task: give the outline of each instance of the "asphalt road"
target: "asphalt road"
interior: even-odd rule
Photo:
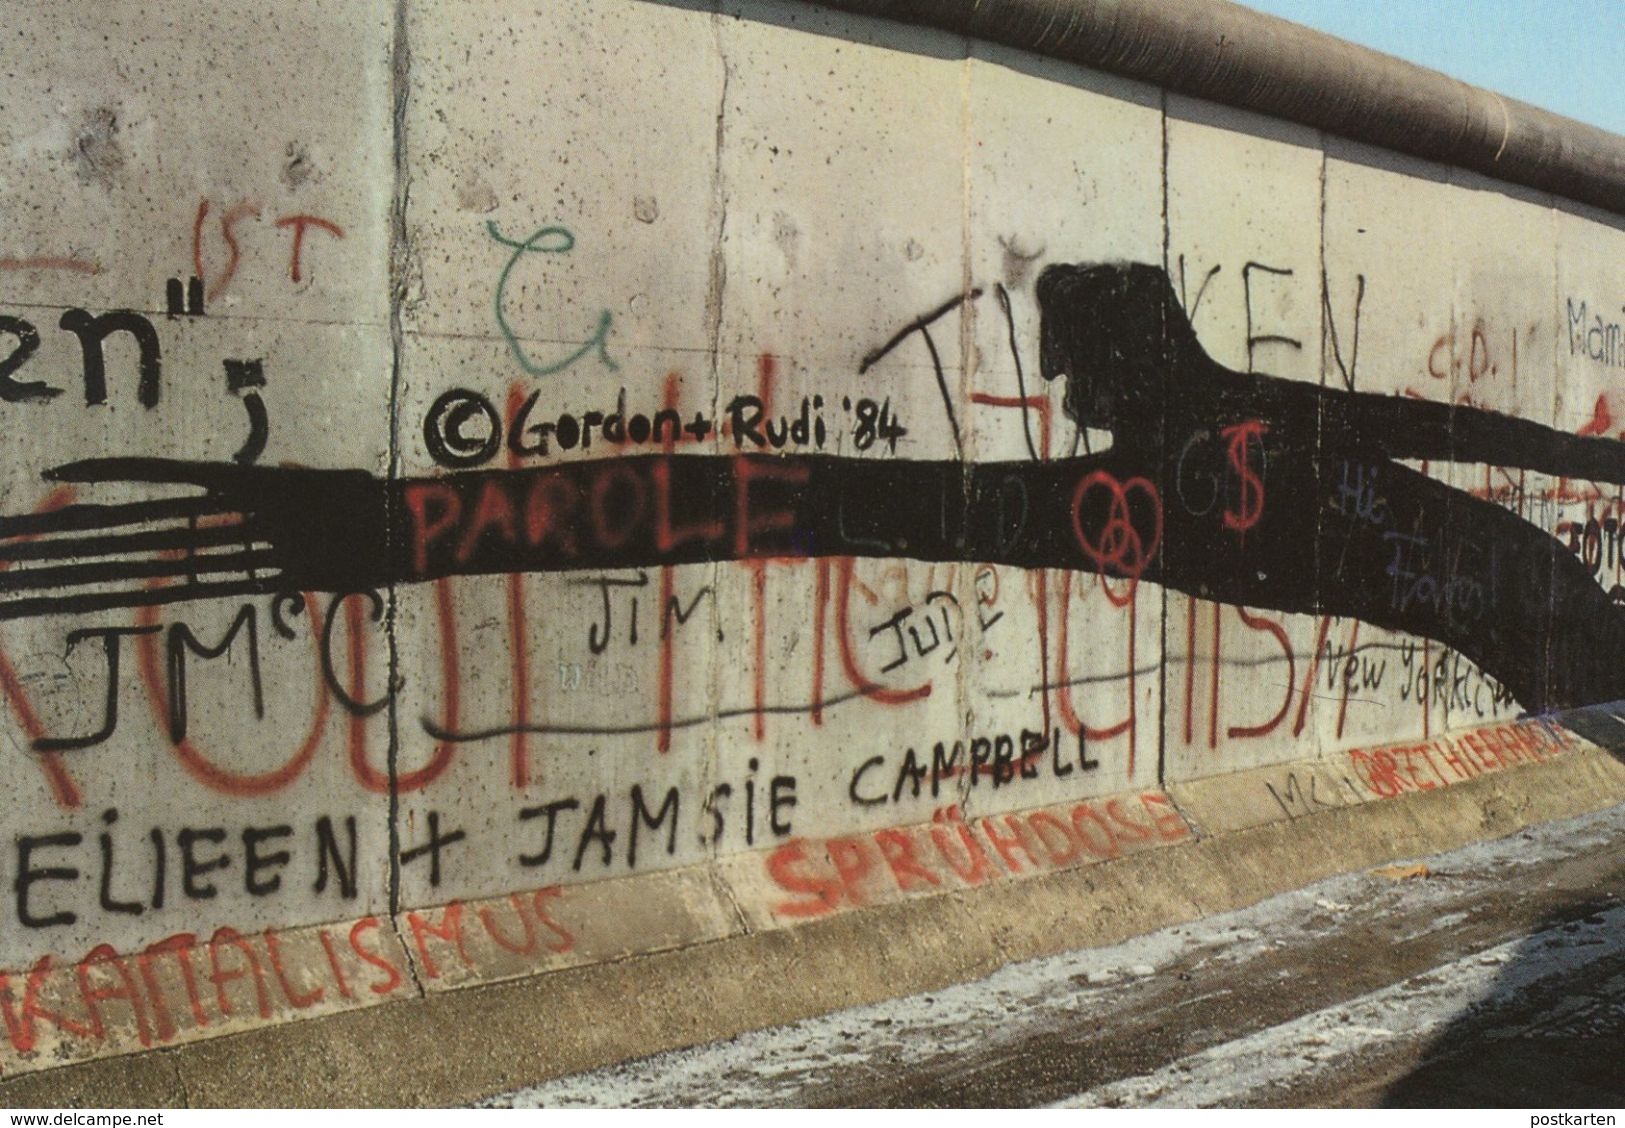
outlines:
[[[1316,1106],[1502,1106],[1578,1110],[1625,1106],[1625,811],[1625,806],[1417,861],[1417,866],[1345,875],[1233,912],[1097,949],[1008,966],[981,982],[835,1014],[559,1080],[492,1099],[501,1106]]]

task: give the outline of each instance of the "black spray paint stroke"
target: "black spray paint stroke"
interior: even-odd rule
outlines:
[[[200,487],[205,496],[113,506],[75,505],[50,513],[0,519],[0,539],[94,531],[113,552],[120,540],[104,531],[163,518],[187,524],[153,536],[180,538],[203,517],[234,520],[241,578],[204,582],[198,557],[162,556],[163,566],[106,558],[33,578],[17,568],[0,598],[0,619],[289,591],[351,593],[460,575],[616,569],[744,559],[839,556],[973,562],[1130,575],[1208,600],[1287,612],[1344,616],[1441,642],[1466,656],[1534,711],[1625,698],[1625,615],[1554,538],[1507,510],[1407,468],[1396,459],[1481,462],[1594,481],[1625,482],[1625,446],[1477,409],[1354,392],[1228,370],[1205,355],[1162,269],[1137,265],[1049,266],[1039,278],[1042,376],[1066,381],[1065,410],[1078,426],[1110,430],[1114,444],[1104,453],[1041,463],[645,455],[387,482],[356,472],[123,458],[73,462],[46,475],[56,481]],[[1266,492],[1256,522],[1241,530],[1226,525],[1219,489],[1203,507],[1182,504],[1180,469],[1193,444],[1214,444],[1227,428],[1262,423],[1246,453]],[[541,492],[572,507],[553,535],[536,544],[496,529],[463,545],[462,532],[488,489],[503,493],[523,529],[527,500]],[[460,506],[465,524],[425,545],[409,535],[414,503],[432,524],[430,504]],[[649,511],[656,492],[669,495],[668,529],[723,525],[717,533],[663,542]],[[1143,551],[1102,560],[1100,537],[1116,516],[1119,535],[1131,527]],[[742,489],[754,514],[785,514],[785,525],[738,536],[735,524]],[[62,591],[63,576],[77,584],[134,583],[124,591]],[[1137,480],[1156,490],[1129,486],[1114,514],[1108,483]],[[1360,502],[1346,488],[1354,472],[1374,489]],[[392,536],[385,514],[407,514]]]

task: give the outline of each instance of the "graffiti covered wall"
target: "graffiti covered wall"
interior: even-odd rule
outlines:
[[[0,683],[11,785],[1,803],[0,1074],[488,979],[554,969],[1099,861],[1193,838],[1171,785],[1251,769],[1286,814],[1430,789],[1563,753],[1573,740],[1529,715],[1623,696],[1624,225],[1575,204],[1006,49],[786,3],[569,0],[530,10],[415,2],[308,5],[273,22],[247,5],[175,5],[162,27],[116,7],[24,8],[12,112],[0,127],[0,395],[12,426],[0,467]]]

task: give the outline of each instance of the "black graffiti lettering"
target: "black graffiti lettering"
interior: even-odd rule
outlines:
[[[244,851],[244,882],[247,893],[252,896],[262,896],[275,892],[281,887],[282,875],[273,871],[268,877],[261,878],[261,870],[278,870],[291,860],[291,854],[283,849],[262,855],[259,848],[261,844],[293,835],[292,827],[285,824],[277,826],[244,828],[241,835]]]
[[[579,840],[577,849],[571,868],[579,873],[589,845],[596,842],[601,850],[601,864],[606,867],[611,865],[613,857],[612,846],[618,834],[607,826],[606,811],[606,797],[601,794],[595,798]]]
[[[1005,612],[1001,611],[987,616],[984,610],[992,607],[998,596],[998,571],[990,566],[985,566],[977,570],[974,580],[978,613],[977,626],[984,633],[1005,616]]]
[[[680,601],[680,597],[674,594],[668,599],[662,620],[660,636],[662,641],[670,636],[674,628],[686,625],[696,611],[701,600],[707,596],[712,596],[714,602],[715,598],[713,588],[708,584],[697,590],[685,609]],[[717,636],[718,641],[724,641],[720,627]]]
[[[1286,278],[1292,277],[1294,272],[1289,269],[1269,266],[1262,263],[1250,261],[1243,266],[1242,274],[1246,328],[1245,340],[1249,373],[1253,371],[1256,348],[1262,344],[1273,344],[1285,346],[1302,351],[1302,340],[1280,334],[1255,333],[1254,274]]]
[[[933,759],[931,775],[931,794],[933,799],[938,798],[941,781],[952,778],[957,774],[959,761],[965,750],[963,742],[955,740],[950,747],[944,742],[937,742],[933,748]]]
[[[333,640],[335,620],[346,600],[364,595],[369,601],[369,618],[374,623],[383,623],[385,615],[385,602],[376,590],[369,590],[364,592],[351,592],[337,596],[331,601],[323,623],[321,642],[321,663],[323,679],[329,691],[351,715],[359,717],[373,716],[384,710],[404,685],[404,677],[393,675],[388,689],[375,701],[365,702],[356,700],[340,679],[335,662]]]
[[[561,450],[591,450],[595,428],[602,443],[614,445],[674,445],[687,433],[696,441],[702,441],[714,426],[701,412],[685,427],[677,408],[664,408],[651,415],[642,413],[628,414],[625,387],[619,390],[614,410],[607,413],[589,410],[579,416],[563,412],[555,418],[531,422],[542,392],[535,390],[519,405],[507,427],[507,448],[514,459],[548,456],[555,442]],[[487,428],[491,434],[500,434],[500,423],[488,422]],[[469,410],[485,413],[485,407],[470,406]],[[494,448],[478,460],[483,461],[496,452]]]
[[[758,427],[764,416],[765,409],[762,399],[753,395],[742,395],[734,398],[727,406],[728,422],[736,446],[743,446],[747,438],[757,449],[767,446],[767,440]]]
[[[1407,642],[1401,645],[1401,662],[1405,671],[1399,689],[1401,701],[1410,701],[1414,691],[1416,701],[1424,700],[1424,693],[1416,687],[1425,682],[1426,672],[1425,663],[1418,668],[1417,659],[1417,648],[1414,643]]]
[[[966,302],[978,299],[983,292],[979,289],[972,289],[967,293],[954,296],[929,313],[915,320],[892,336],[886,343],[866,354],[860,363],[859,374],[866,372],[914,333],[918,333],[927,350],[936,380],[950,432],[961,461],[964,453],[961,431],[948,386],[945,367],[930,331],[931,325]],[[877,436],[889,438],[891,447],[894,452],[896,437],[906,432],[899,428],[887,435],[880,433],[880,420],[877,408],[860,416],[856,434],[860,443],[859,449],[867,449]]]
[[[13,376],[39,348],[40,340],[37,330],[32,324],[22,319],[8,316],[0,316],[0,333],[16,337],[17,345],[0,363],[0,401],[11,403],[48,400],[62,393],[61,389],[50,386],[41,381],[17,381]]]
[[[1101,767],[1100,761],[1090,758],[1088,751],[1088,742],[1086,737],[1081,731],[1078,735],[1079,759],[1079,766],[1085,772],[1097,770]]]
[[[423,435],[426,449],[437,464],[455,469],[469,468],[489,461],[502,446],[502,425],[500,417],[488,399],[479,393],[461,388],[452,388],[437,397],[425,417]],[[474,426],[477,421],[483,423],[482,427]]]
[[[642,787],[634,784],[629,792],[632,814],[629,827],[627,854],[628,867],[636,867],[638,837],[640,825],[652,831],[658,830],[670,817],[670,825],[667,831],[666,854],[671,855],[675,853],[679,805],[679,790],[675,787],[670,787],[657,813],[651,813],[644,803]]]
[[[1328,642],[1321,648],[1321,658],[1325,671],[1326,689],[1334,691],[1343,691],[1353,695],[1357,692],[1369,693],[1380,689],[1387,670],[1387,659],[1356,651],[1350,651]]]
[[[712,832],[709,840],[703,834],[699,837],[701,845],[714,845],[720,841],[725,829],[725,820],[721,802],[731,796],[733,791],[732,784],[720,783],[714,787],[707,797],[702,809],[712,820]],[[854,801],[862,802],[854,793]]]
[[[901,624],[912,614],[912,608],[905,607],[887,620],[869,631],[869,636],[872,640],[877,635],[889,629],[893,632],[898,650],[897,657],[879,668],[881,673],[889,672],[905,664],[908,660]]]
[[[1077,770],[1074,765],[1061,759],[1061,739],[1059,729],[1055,729],[1051,738],[1042,733],[1023,730],[1021,736],[1023,756],[1024,761],[1040,756],[1047,748],[1051,750],[1051,770],[1055,778],[1061,779],[1071,775]]]
[[[1206,272],[1197,291],[1194,301],[1188,300],[1186,285],[1187,274],[1185,255],[1179,254],[1178,261],[1180,284],[1180,305],[1185,311],[1187,318],[1194,323],[1202,301],[1212,280],[1222,271],[1221,264],[1216,264]]]
[[[970,785],[975,787],[986,773],[985,770],[993,757],[994,749],[993,741],[986,737],[978,737],[972,739],[969,746]]]
[[[523,808],[518,815],[521,822],[529,821],[539,817],[544,819],[544,828],[542,849],[537,853],[518,856],[521,866],[530,867],[546,865],[552,854],[557,816],[562,811],[573,810],[579,807],[579,800],[569,798],[542,805]]]
[[[1318,776],[1311,774],[1309,778],[1309,787],[1306,791],[1296,772],[1289,771],[1282,789],[1278,789],[1274,782],[1266,781],[1265,785],[1271,796],[1287,817],[1293,819],[1312,813],[1318,809],[1333,808],[1343,805],[1340,801],[1324,799],[1320,794]]]
[[[1357,273],[1350,348],[1347,361],[1345,365],[1337,320],[1332,308],[1331,287],[1328,276],[1323,268],[1321,290],[1326,329],[1333,361],[1338,369],[1345,391],[1354,392],[1356,384],[1361,309],[1366,290],[1366,277]]]
[[[879,753],[868,758],[852,772],[847,793],[853,803],[863,808],[919,800],[928,792],[934,802],[946,790],[953,790],[955,780],[966,777],[967,788],[985,783],[996,789],[1044,778],[1046,761],[1052,778],[1064,779],[1080,770],[1093,771],[1101,765],[1089,757],[1084,739],[1079,735],[1076,755],[1066,752],[1062,731],[1058,726],[1049,732],[1028,729],[935,742],[929,762],[915,746],[904,747],[899,757],[891,760]],[[876,776],[891,782],[889,791],[875,784]]]
[[[170,840],[175,844],[180,893],[191,901],[211,901],[231,895],[219,877],[241,862],[243,893],[256,898],[277,895],[289,887],[284,878],[298,853],[292,824],[252,825],[229,831],[226,827],[184,827],[172,832],[155,825],[139,836],[121,837],[122,818],[117,807],[103,809],[93,855],[87,848],[78,856],[49,856],[50,865],[41,864],[41,852],[82,849],[85,836],[75,832],[18,836],[18,873],[13,885],[19,919],[26,927],[46,927],[82,919],[85,914],[73,908],[95,908],[108,915],[137,916],[166,907]],[[315,847],[317,875],[312,890],[322,894],[332,882],[342,897],[353,900],[358,894],[357,820],[353,815],[343,817],[344,829],[336,834],[332,815],[316,818],[308,845]],[[78,891],[81,905],[54,904],[42,909],[43,891],[35,887],[44,882],[73,883],[84,877],[87,887]],[[463,833],[436,834],[441,848],[459,840]],[[136,893],[144,881],[149,891],[144,899]],[[67,888],[58,888],[58,899],[69,896]]]
[[[588,641],[590,650],[594,655],[601,654],[609,647],[613,629],[613,612],[612,589],[639,589],[649,586],[649,576],[644,572],[640,572],[633,578],[602,576],[584,580],[571,581],[578,586],[598,586],[601,592],[603,613],[601,622],[588,623]],[[637,625],[639,600],[634,596],[630,602],[629,644],[635,646],[638,641]]]
[[[854,420],[852,431],[854,449],[860,452],[869,451],[877,441],[886,442],[888,453],[895,454],[898,440],[910,433],[893,415],[889,397],[880,402],[863,396],[851,404]],[[929,333],[922,329],[922,335],[928,346],[941,383],[944,379],[939,358]],[[957,424],[953,416],[951,401],[945,400],[950,422],[957,435]],[[805,423],[805,400],[801,425]],[[770,422],[769,436],[772,440],[772,426]],[[843,406],[849,401],[843,399]]]
[[[1592,571],[1610,556],[1605,525],[1564,530],[1575,554],[1515,512],[1413,469],[1414,462],[1480,462],[1584,482],[1625,483],[1625,453],[1615,439],[1575,435],[1473,406],[1354,392],[1365,278],[1353,279],[1353,324],[1322,275],[1330,355],[1342,379],[1327,387],[1222,367],[1202,347],[1165,271],[1148,265],[1049,265],[1038,278],[1040,376],[1065,383],[1064,411],[1080,432],[1107,430],[1113,442],[1099,453],[1019,463],[836,457],[825,454],[638,455],[578,460],[523,470],[476,469],[441,477],[381,480],[364,473],[145,459],[95,459],[55,468],[52,481],[195,488],[196,494],[103,507],[86,504],[4,518],[8,533],[75,540],[73,550],[27,544],[27,552],[78,560],[92,547],[124,543],[134,522],[211,514],[239,515],[239,538],[263,545],[238,578],[202,582],[195,573],[209,557],[181,552],[162,574],[192,582],[108,584],[156,577],[152,561],[116,561],[44,591],[0,586],[0,620],[135,607],[248,593],[364,591],[455,576],[564,571],[588,573],[793,556],[887,558],[1091,572],[1148,583],[1222,603],[1290,613],[1340,616],[1426,639],[1466,656],[1530,711],[1625,697],[1625,610],[1613,601],[1611,579]],[[1201,432],[1247,436],[1246,465],[1270,468],[1253,479],[1244,515],[1208,500],[1195,463],[1183,467],[1179,499],[1164,497],[1178,462]],[[977,294],[972,290],[918,319],[864,358],[865,369],[917,333],[932,363],[950,429],[961,439],[930,325]],[[941,620],[927,626],[920,608],[882,630],[895,646],[951,653]],[[82,341],[126,330],[141,340],[139,324],[85,320]],[[1261,267],[1245,272],[1255,297],[1281,276]],[[994,755],[971,741],[972,786]],[[1594,340],[1588,308],[1582,347],[1608,349],[1607,328]],[[224,535],[201,522],[175,541]],[[608,616],[587,641],[608,646]],[[768,447],[783,428],[756,425]],[[1255,352],[1274,334],[1251,327]],[[754,803],[747,800],[746,840],[753,836]]]
[[[938,590],[927,593],[923,606],[923,612],[915,622],[910,622],[922,608],[911,606],[903,608],[883,622],[868,631],[871,639],[890,629],[897,648],[897,656],[878,669],[882,673],[890,672],[918,658],[924,658],[948,644],[953,644],[944,651],[944,664],[950,663],[959,655],[953,622],[962,615],[958,598],[951,592]]]
[[[166,280],[166,315],[172,319],[182,316],[205,316],[205,292],[202,279],[194,275],[185,281],[178,277],[173,277]]]
[[[347,840],[347,850],[342,849],[334,832],[332,817],[323,815],[315,823],[318,863],[317,874],[312,889],[317,893],[324,892],[329,882],[330,869],[336,877],[341,897],[352,900],[357,896],[357,822],[355,816],[345,816],[344,823]]]
[[[124,637],[150,634],[162,629],[157,626],[127,628],[90,628],[71,631],[66,637],[66,648],[70,652],[81,642],[87,639],[100,639],[103,645],[106,662],[106,681],[107,687],[103,709],[103,723],[96,732],[84,737],[57,737],[43,736],[33,741],[32,748],[39,752],[52,752],[82,749],[94,746],[110,738],[116,729],[118,721],[119,671],[120,640]]]
[[[992,768],[992,778],[995,789],[1012,782],[1016,775],[1014,742],[1009,735],[1000,733],[993,741]]]
[[[864,761],[852,774],[849,784],[849,797],[852,802],[860,806],[873,806],[886,804],[887,798],[884,790],[878,795],[860,794],[860,786],[864,777],[872,768],[883,767],[885,760],[884,756],[876,755]],[[720,823],[718,829],[720,834]]]
[[[114,852],[112,835],[104,829],[98,836],[101,861],[101,870],[99,886],[99,905],[103,911],[131,915],[140,915],[144,908],[139,902],[119,901],[112,896],[112,873],[114,866]],[[112,827],[119,818],[117,809],[109,808],[103,812],[102,819],[105,826]]]
[[[946,591],[932,591],[927,594],[925,602],[928,607],[934,605],[939,614],[943,632],[938,637],[936,619],[927,618],[926,622],[931,632],[932,642],[929,648],[925,646],[915,628],[911,626],[910,633],[917,653],[922,656],[934,651],[940,644],[956,642],[953,627],[953,617],[957,617],[960,612],[959,601],[953,593]],[[945,654],[944,663],[952,660],[957,654],[957,644]]]
[[[268,415],[263,400],[255,389],[266,385],[262,359],[237,360],[227,358],[223,362],[228,390],[233,393],[240,393],[244,407],[249,419],[249,433],[242,446],[232,456],[232,461],[243,466],[254,463],[263,452],[268,441],[269,429]]]
[[[127,332],[135,339],[139,352],[138,402],[149,410],[157,406],[160,394],[161,348],[156,330],[146,318],[130,310],[118,310],[94,316],[83,308],[65,310],[60,319],[60,327],[78,335],[83,355],[83,374],[86,405],[98,405],[107,402],[107,389],[104,350],[105,339],[117,332]]]
[[[182,891],[191,899],[214,899],[219,893],[214,883],[199,880],[211,872],[228,868],[231,860],[229,855],[222,854],[206,859],[199,859],[195,849],[199,843],[218,845],[226,841],[226,829],[215,827],[202,829],[184,828],[175,836],[181,859]]]
[[[530,456],[545,456],[550,453],[548,438],[557,428],[553,422],[530,423],[530,416],[540,398],[540,389],[536,389],[527,396],[508,427],[508,447],[510,454],[516,458]]]
[[[794,809],[798,802],[796,794],[797,780],[794,776],[775,775],[770,782],[769,795],[769,828],[776,837],[783,837],[792,834],[791,817],[788,812]],[[780,816],[781,810],[786,812],[782,820]]]
[[[438,811],[430,811],[427,816],[428,842],[401,852],[399,856],[400,863],[404,866],[426,855],[430,857],[430,886],[438,887],[442,877],[441,862],[442,852],[448,847],[467,838],[467,832],[461,829],[442,834],[440,827],[440,815]]]
[[[154,849],[154,891],[151,904],[155,910],[164,908],[165,896],[167,854],[164,835],[160,828],[154,827],[149,832],[149,839]]]
[[[915,750],[910,746],[906,752],[898,772],[891,799],[895,803],[900,800],[905,789],[909,789],[913,798],[919,798],[923,781],[929,772],[916,758]]]
[[[187,651],[207,661],[226,655],[240,630],[246,631],[248,662],[255,718],[264,718],[264,704],[258,641],[256,608],[251,604],[242,606],[216,647],[205,646],[185,623],[175,623],[170,627],[167,643],[169,683],[170,738],[177,745],[186,739],[188,728],[188,710]]]
[[[753,845],[755,840],[755,789],[754,774],[759,768],[759,760],[753,756],[748,762],[748,768],[752,775],[747,777],[744,783],[745,800],[744,804],[745,822],[745,839],[747,845]]]
[[[16,876],[13,884],[16,902],[17,919],[23,927],[35,929],[74,924],[78,918],[73,912],[62,910],[44,915],[36,915],[31,904],[31,895],[36,884],[49,881],[77,881],[80,870],[69,866],[34,867],[33,861],[34,851],[75,847],[81,843],[83,837],[79,833],[66,832],[51,835],[33,836],[19,836],[16,840],[17,857]]]

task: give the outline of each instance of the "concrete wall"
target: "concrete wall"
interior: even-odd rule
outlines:
[[[309,3],[278,9],[186,1],[156,19],[132,5],[24,5],[3,50],[11,111],[0,125],[0,393],[9,422],[0,531],[0,681],[11,786],[1,804],[0,1075],[793,924],[834,913],[1106,861],[1267,820],[1436,788],[1567,753],[1577,739],[1525,713],[1623,696],[1620,519],[1625,222],[1574,203],[1003,47],[787,2]]]

